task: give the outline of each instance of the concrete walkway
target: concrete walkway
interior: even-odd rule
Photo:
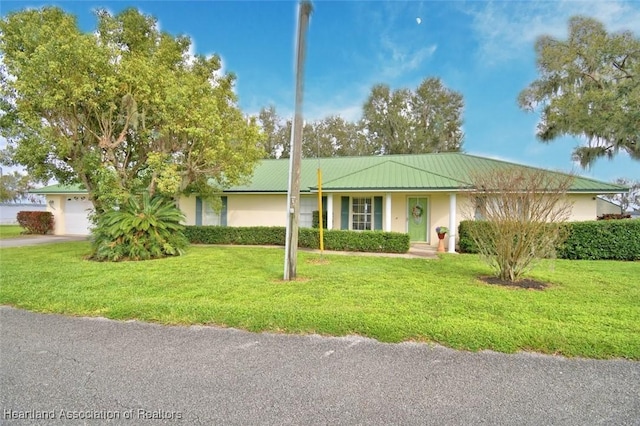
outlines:
[[[27,235],[14,238],[0,239],[0,248],[5,247],[14,247],[29,246],[43,244],[57,243],[71,241],[78,241],[87,240],[89,236],[65,236],[43,235]]]
[[[106,424],[263,425],[542,425],[640,425],[640,362],[618,360],[600,361],[523,353],[510,355],[491,352],[469,353],[426,344],[386,344],[355,336],[336,338],[256,333],[213,327],[169,327],[137,322],[38,314],[0,306],[0,355],[0,425]],[[49,416],[45,421],[34,416]]]

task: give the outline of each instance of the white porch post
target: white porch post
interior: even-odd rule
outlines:
[[[329,193],[327,195],[326,193],[327,201],[326,209],[327,211],[327,229],[333,229],[333,194]]]
[[[456,193],[451,193],[449,197],[449,230],[448,253],[455,253],[455,249],[456,233],[457,233],[456,226]]]
[[[385,214],[384,227],[384,231],[389,232],[391,231],[391,194],[386,192],[385,197]]]

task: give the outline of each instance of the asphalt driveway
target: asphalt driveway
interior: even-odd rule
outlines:
[[[235,425],[410,424],[456,425],[460,424],[525,425],[640,425],[640,363],[622,360],[600,361],[528,354],[468,353],[425,344],[385,344],[358,337],[335,338],[252,333],[215,327],[168,327],[151,324],[38,314],[0,306],[0,424],[230,424]],[[35,417],[49,416],[44,421]]]

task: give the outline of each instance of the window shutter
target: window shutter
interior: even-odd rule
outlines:
[[[382,203],[382,197],[380,196],[376,196],[378,197],[374,197],[374,230],[382,230],[382,210],[383,212]]]
[[[203,213],[203,209],[202,200],[199,196],[196,197],[195,216],[195,225],[198,226],[202,226]]]
[[[220,226],[227,226],[227,221],[228,203],[227,196],[221,196],[222,206],[220,214]]]
[[[345,230],[349,229],[349,197],[343,197],[345,196],[341,197],[341,229]]]

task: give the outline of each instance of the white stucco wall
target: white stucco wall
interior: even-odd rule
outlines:
[[[597,198],[596,203],[596,212],[597,216],[605,214],[622,214],[622,207],[613,203],[603,199]]]
[[[192,226],[196,224],[196,197],[192,196],[186,197],[182,195],[178,202],[178,206],[185,216],[184,224],[188,226]]]
[[[597,220],[597,197],[592,194],[584,194],[572,195],[574,194],[568,196],[568,200],[572,205],[571,215],[568,221],[582,221]]]
[[[227,226],[286,226],[286,194],[227,194]],[[424,197],[428,199],[427,217],[429,229],[429,243],[436,246],[438,241],[435,231],[436,226],[449,226],[449,193],[391,193],[391,232],[407,232],[407,197]],[[571,221],[595,220],[597,215],[597,198],[592,194],[569,195],[569,201],[572,205]],[[64,235],[67,229],[64,218],[65,198],[70,194],[52,194],[46,196],[46,209],[54,215],[54,235]],[[383,196],[383,224],[386,223],[385,193],[331,193],[333,197],[333,229],[341,229],[341,197],[354,195],[366,197]],[[473,219],[474,209],[469,200],[464,194],[457,194],[456,228],[462,220]],[[185,215],[185,225],[196,225],[196,197],[182,197],[179,201],[179,206]]]
[[[229,194],[227,197],[227,226],[286,226],[286,202],[287,196],[278,194],[274,195],[268,194]]]
[[[46,210],[52,213],[54,220],[54,228],[53,235],[65,235],[66,231],[64,217],[64,205],[65,195],[59,194],[53,195],[47,195],[45,198],[46,202]]]

